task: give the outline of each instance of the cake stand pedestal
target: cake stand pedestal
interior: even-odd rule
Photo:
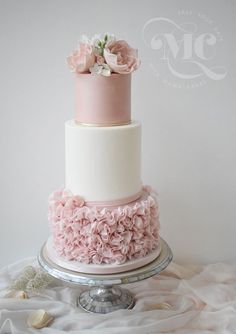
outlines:
[[[57,265],[48,257],[45,244],[43,246],[38,256],[38,261],[40,265],[47,273],[56,278],[65,282],[77,285],[85,285],[90,286],[90,290],[82,292],[78,298],[77,305],[81,307],[88,312],[105,314],[120,309],[130,309],[135,305],[135,301],[132,295],[128,290],[118,287],[118,285],[133,283],[146,279],[158,274],[166,268],[171,261],[173,256],[171,249],[165,241],[161,238],[161,253],[154,261],[140,268],[121,273],[101,275],[90,274],[86,274],[66,269]]]

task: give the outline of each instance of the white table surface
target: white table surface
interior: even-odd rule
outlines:
[[[134,295],[136,300],[136,306],[131,310],[124,310],[104,315],[88,314],[75,306],[76,300],[80,292],[87,287],[71,288],[57,281],[54,282],[38,296],[34,296],[27,300],[17,300],[10,298],[5,298],[9,286],[26,265],[32,265],[37,266],[35,258],[29,258],[10,265],[0,270],[0,334],[12,333],[16,334],[31,333],[60,334],[64,333],[89,334],[115,334],[132,333],[139,334],[170,333],[181,334],[179,333],[210,334],[214,333],[223,334],[236,333],[236,264],[212,264],[205,266],[182,266],[172,263],[161,275],[136,284],[127,286]],[[32,311],[43,308],[55,318],[50,327],[39,330],[27,327],[27,318]],[[160,309],[163,302],[171,305],[170,310]]]

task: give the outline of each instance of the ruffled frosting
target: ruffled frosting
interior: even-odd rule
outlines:
[[[106,208],[107,207],[88,206],[80,196],[74,196],[68,189],[61,189],[52,193],[49,199],[49,219],[53,237],[54,248],[60,256],[67,260],[75,260],[87,264],[91,263],[96,264],[104,263],[109,264],[114,263],[121,264],[129,260],[144,257],[158,247],[159,241],[159,228],[160,228],[156,195],[150,187],[144,187],[141,197],[137,200],[126,205]]]

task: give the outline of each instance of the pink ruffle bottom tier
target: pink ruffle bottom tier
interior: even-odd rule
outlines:
[[[81,197],[75,196],[69,191],[64,189],[55,192],[50,196],[49,205],[49,218],[52,234],[52,244],[58,256],[68,261],[78,261],[85,264],[115,264],[120,265],[131,260],[140,259],[149,255],[158,249],[160,240],[159,233],[160,223],[159,225],[158,207],[155,193],[148,187],[144,187],[142,193],[141,197],[137,200],[128,204],[120,206],[107,207],[91,206],[83,201]]]

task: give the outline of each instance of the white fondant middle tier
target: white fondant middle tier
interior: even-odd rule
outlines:
[[[65,167],[66,188],[70,189],[74,195],[80,195],[87,201],[113,201],[132,197],[140,192],[142,187],[141,176],[141,126],[139,122],[133,121],[128,125],[105,127],[99,127],[77,124],[74,120],[66,121],[65,128],[66,168]]]

